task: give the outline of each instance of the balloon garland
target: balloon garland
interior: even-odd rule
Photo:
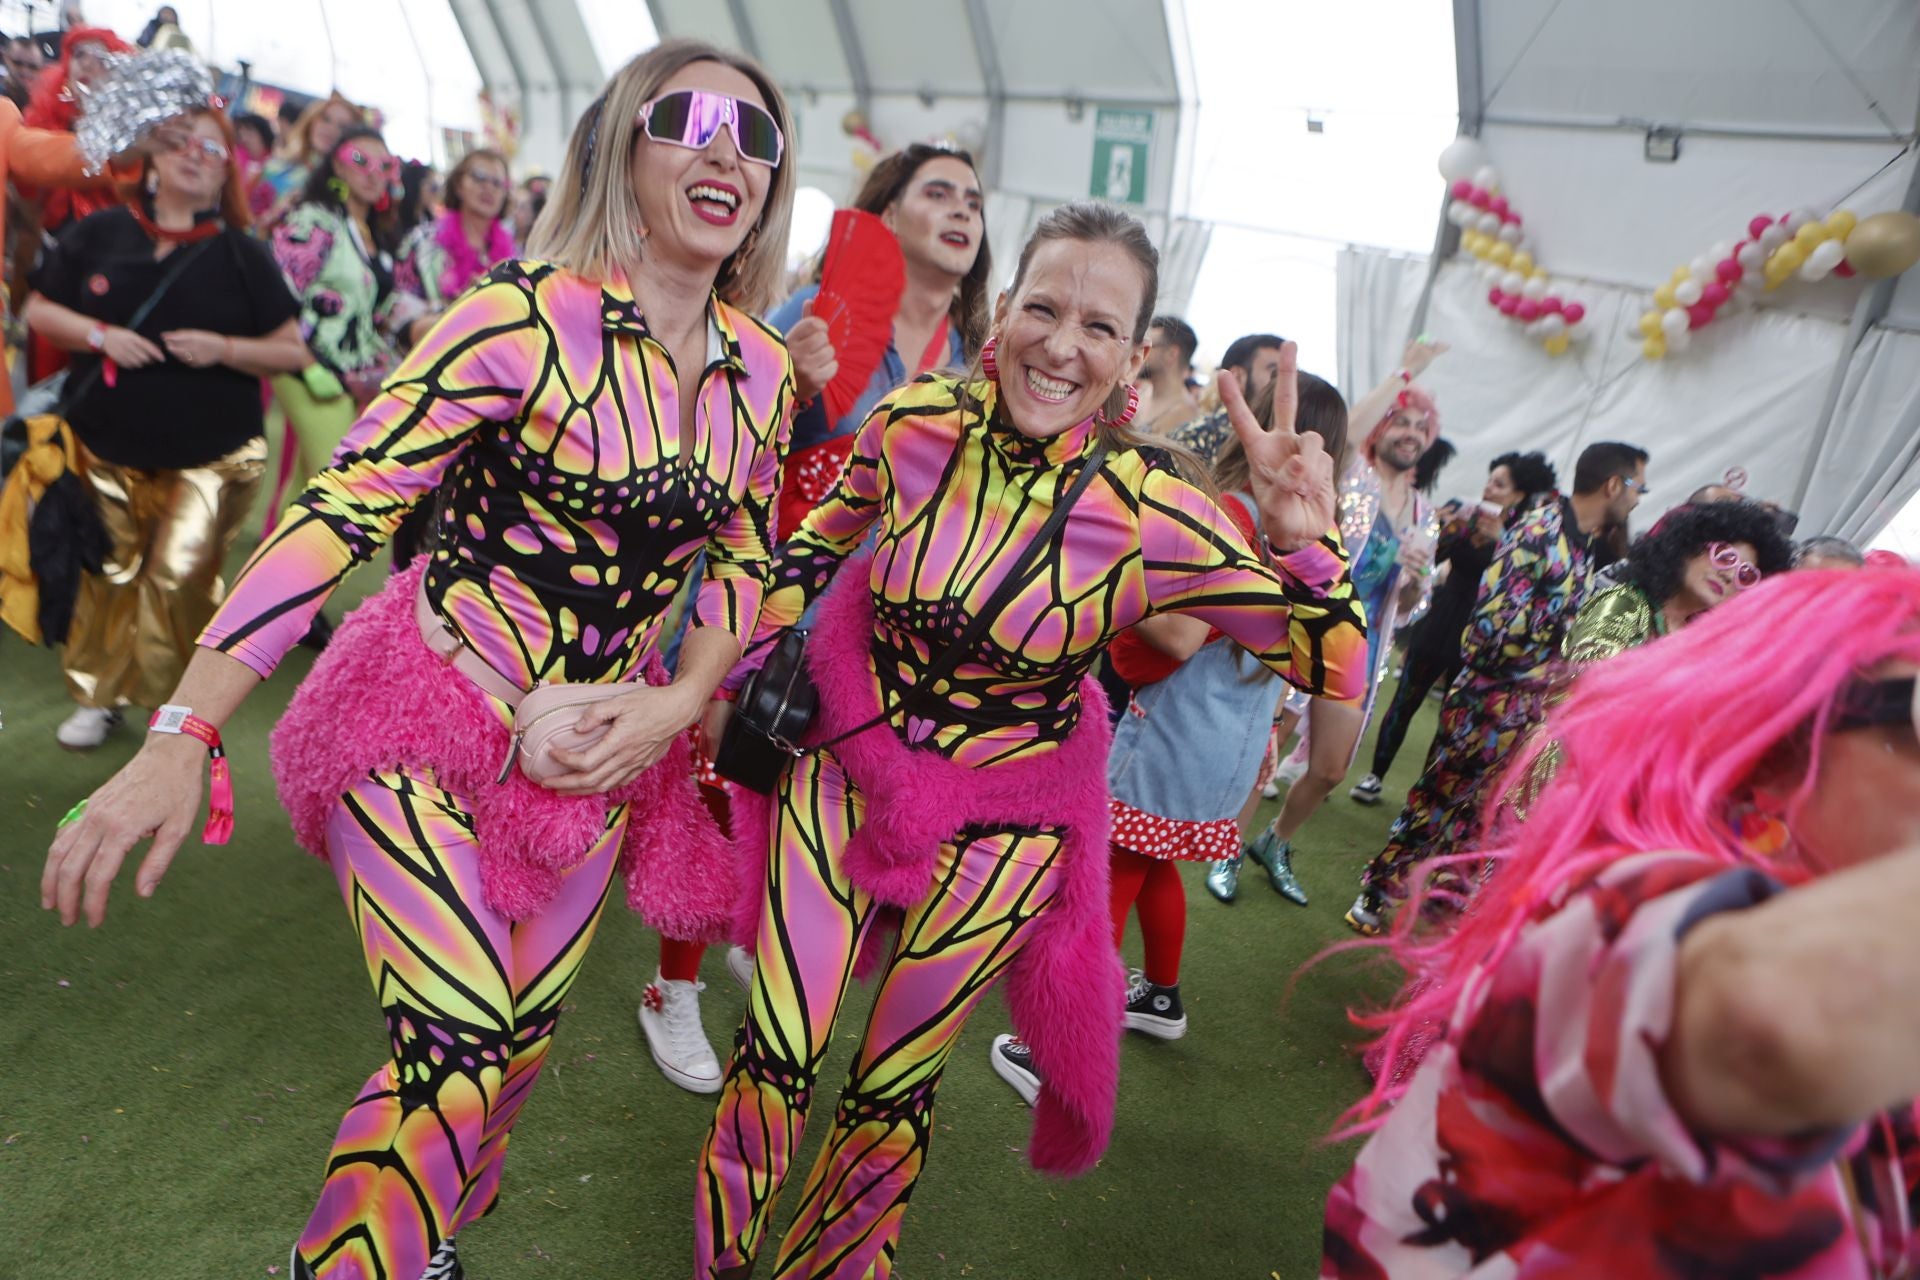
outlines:
[[[1487,302],[1502,315],[1524,326],[1528,335],[1539,339],[1549,356],[1565,355],[1572,341],[1582,335],[1586,308],[1582,301],[1563,299],[1553,288],[1549,275],[1526,247],[1523,218],[1500,191],[1498,171],[1488,161],[1483,147],[1473,139],[1459,138],[1441,154],[1440,171],[1450,184],[1446,219],[1461,230],[1460,245],[1482,262],[1482,271],[1490,284]]]
[[[1860,218],[1845,208],[1823,217],[1812,209],[1797,209],[1777,219],[1763,213],[1750,220],[1744,237],[1723,241],[1674,270],[1669,279],[1652,291],[1650,304],[1633,327],[1644,357],[1653,361],[1688,348],[1692,335],[1733,304],[1750,303],[1794,279],[1816,284],[1832,275],[1878,280],[1898,275],[1920,262],[1920,216],[1895,210]],[[1526,245],[1522,217],[1500,190],[1498,173],[1479,140],[1461,136],[1441,152],[1438,169],[1449,184],[1448,222],[1460,229],[1460,246],[1476,258],[1489,284],[1488,304],[1538,338],[1549,355],[1562,355],[1581,333],[1586,310],[1581,302],[1562,300]]]

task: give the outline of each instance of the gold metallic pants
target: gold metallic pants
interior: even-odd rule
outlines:
[[[110,542],[103,573],[84,577],[63,661],[71,695],[82,706],[111,707],[130,703],[148,708],[160,706],[178,682],[197,638],[225,596],[222,563],[261,484],[267,451],[264,439],[255,439],[227,456],[200,467],[160,471],[137,470],[86,456],[87,478]]]

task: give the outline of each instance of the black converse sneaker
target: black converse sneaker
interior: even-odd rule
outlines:
[[[1130,969],[1125,1016],[1125,1027],[1168,1040],[1181,1038],[1188,1028],[1177,985],[1163,986],[1148,981],[1141,969]]]
[[[990,1060],[994,1071],[1016,1091],[1027,1105],[1034,1106],[1042,1081],[1033,1065],[1031,1048],[1014,1035],[1004,1033],[995,1037],[990,1050]]]

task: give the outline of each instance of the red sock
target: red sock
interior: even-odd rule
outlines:
[[[1126,922],[1154,861],[1117,846],[1110,846],[1110,896],[1115,948],[1119,948],[1124,940]]]
[[[1178,867],[1173,862],[1156,860],[1150,862],[1138,896],[1138,909],[1144,945],[1144,971],[1149,981],[1162,986],[1178,985],[1186,919],[1186,898]]]
[[[666,980],[683,981],[697,980],[700,965],[707,944],[666,938],[663,934],[661,941],[659,968],[661,977]]]

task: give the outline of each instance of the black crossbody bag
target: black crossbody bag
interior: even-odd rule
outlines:
[[[818,694],[805,662],[806,629],[794,627],[781,636],[763,664],[740,689],[735,708],[716,753],[715,768],[723,777],[763,794],[771,792],[786,764],[887,723],[955,670],[1025,584],[1029,572],[1041,554],[1055,542],[1071,510],[1098,473],[1108,450],[1100,444],[1086,461],[1074,483],[966,630],[940,654],[894,708],[830,739],[808,746],[799,745],[818,708]]]

